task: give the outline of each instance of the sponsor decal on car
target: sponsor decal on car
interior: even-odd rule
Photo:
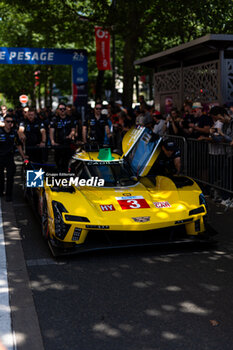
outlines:
[[[107,205],[100,205],[101,210],[104,211],[115,211],[115,209],[113,205],[111,204]]]
[[[132,219],[136,222],[146,222],[150,221],[150,216],[145,216],[143,217],[132,217]]]
[[[123,210],[134,209],[139,209],[150,208],[150,207],[146,201],[143,197],[144,196],[128,196],[126,197],[116,197],[116,199]]]
[[[156,202],[152,203],[154,204],[156,208],[166,208],[171,207],[171,204],[170,203],[166,201],[161,201],[163,202]]]

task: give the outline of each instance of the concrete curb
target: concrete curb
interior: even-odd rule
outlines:
[[[27,270],[22,247],[20,233],[17,227],[16,220],[12,203],[7,203],[2,199],[2,205],[3,227],[6,246],[7,267],[8,273],[8,280],[9,290],[13,332],[15,336],[15,341],[17,350],[27,350],[31,349],[36,350],[43,350],[44,348],[41,332],[35,307]]]

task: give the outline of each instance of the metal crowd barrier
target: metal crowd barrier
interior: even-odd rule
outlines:
[[[168,139],[173,139],[181,150],[182,158],[182,172],[183,174],[191,177],[199,182],[209,185],[214,188],[228,192],[233,194],[233,147],[223,143],[211,143],[207,141],[199,141],[195,139],[187,139],[179,136],[167,135]]]

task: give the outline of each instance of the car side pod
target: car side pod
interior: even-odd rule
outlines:
[[[191,222],[186,224],[185,226],[187,235],[188,235],[190,240],[191,239],[195,242],[205,243],[213,245],[215,245],[218,243],[216,239],[213,239],[213,236],[217,235],[218,233],[212,226],[209,222],[207,222],[206,216],[201,216],[203,217],[197,218]]]
[[[186,231],[187,235],[196,235],[194,236],[201,234],[199,233],[205,232],[205,226],[203,218],[203,216],[198,216],[200,217],[194,218],[196,219],[192,221],[185,224]]]

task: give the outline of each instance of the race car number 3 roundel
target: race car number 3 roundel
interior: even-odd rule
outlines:
[[[116,197],[116,199],[123,210],[133,209],[137,209],[150,208],[150,207],[146,201],[143,197],[144,196],[129,196],[127,197]]]

